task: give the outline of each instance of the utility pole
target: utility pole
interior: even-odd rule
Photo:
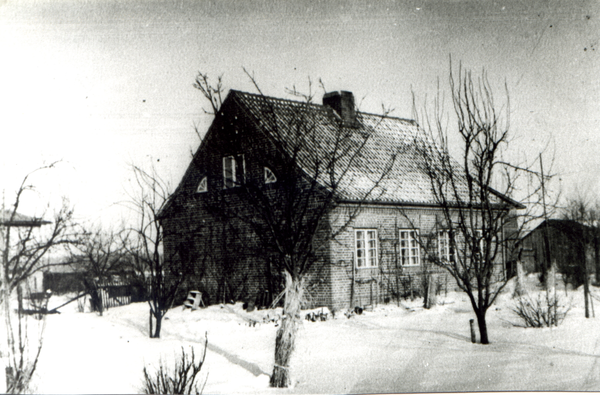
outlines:
[[[554,319],[552,320],[550,326],[553,322],[558,327],[557,316],[557,307],[556,286],[555,288],[556,281],[555,277],[556,273],[556,266],[554,262],[551,258],[551,255],[549,241],[548,220],[545,195],[546,195],[545,188],[545,176],[543,168],[542,154],[539,155],[541,178],[542,200],[543,206],[543,213],[545,225],[544,234],[544,238],[546,261],[546,269],[544,278],[546,282],[546,291],[548,296],[552,294],[554,309]]]

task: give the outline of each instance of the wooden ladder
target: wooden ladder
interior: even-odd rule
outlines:
[[[184,309],[186,308],[190,308],[194,310],[198,309],[201,304],[204,308],[205,307],[204,303],[202,299],[202,293],[199,291],[190,291],[188,294],[186,301],[184,303]]]

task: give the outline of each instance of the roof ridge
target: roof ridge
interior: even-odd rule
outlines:
[[[271,96],[266,95],[258,93],[253,93],[241,91],[240,90],[230,89],[229,93],[238,94],[260,98],[275,100],[280,102],[284,102],[298,104],[308,105],[323,110],[328,106],[312,102],[305,102],[297,100],[283,98]],[[418,126],[418,124],[415,120],[407,118],[393,116],[380,114],[371,113],[362,111],[358,111],[355,113],[365,116],[372,116],[387,119],[402,121],[409,123],[413,125]]]

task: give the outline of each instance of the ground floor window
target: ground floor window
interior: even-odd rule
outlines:
[[[400,254],[402,266],[415,266],[420,264],[420,250],[419,245],[418,234],[417,230],[412,230],[408,229],[399,231],[400,249]]]
[[[455,257],[454,250],[453,236],[453,232],[446,230],[439,230],[437,240],[438,253],[438,257],[442,262],[447,263],[454,262]]]
[[[355,264],[357,268],[377,267],[377,230],[373,229],[357,229],[355,232]]]

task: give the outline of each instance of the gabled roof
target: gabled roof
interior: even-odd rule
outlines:
[[[575,236],[581,235],[585,232],[594,230],[590,227],[573,220],[561,219],[549,219],[542,222],[534,229],[526,235],[525,234],[524,238],[528,236],[537,231],[542,231],[546,226],[557,230],[568,235]]]
[[[26,227],[38,227],[45,224],[49,224],[50,222],[37,218],[30,217],[17,213],[10,210],[0,210],[0,226]]]
[[[368,201],[387,204],[422,205],[437,205],[432,191],[431,180],[424,170],[424,160],[421,153],[416,150],[415,141],[434,144],[415,121],[400,118],[356,112],[356,122],[341,127],[351,136],[345,144],[362,144],[367,136],[366,142],[359,155],[351,159],[341,156],[339,169],[349,168],[348,172],[337,190],[342,200],[355,201]],[[225,102],[234,101],[255,124],[258,129],[262,130],[272,137],[285,149],[291,150],[285,140],[292,140],[299,129],[298,123],[303,122],[302,130],[309,130],[316,138],[307,141],[298,154],[299,165],[310,175],[315,174],[313,166],[315,156],[328,157],[340,133],[341,118],[328,106],[288,100],[231,90]],[[462,170],[457,162],[453,162],[458,182],[457,188],[466,201],[467,189]],[[492,191],[498,200],[519,207],[520,205],[499,193]],[[324,185],[328,185],[328,175],[321,174],[318,181]],[[386,177],[378,183],[380,175],[388,173]]]

